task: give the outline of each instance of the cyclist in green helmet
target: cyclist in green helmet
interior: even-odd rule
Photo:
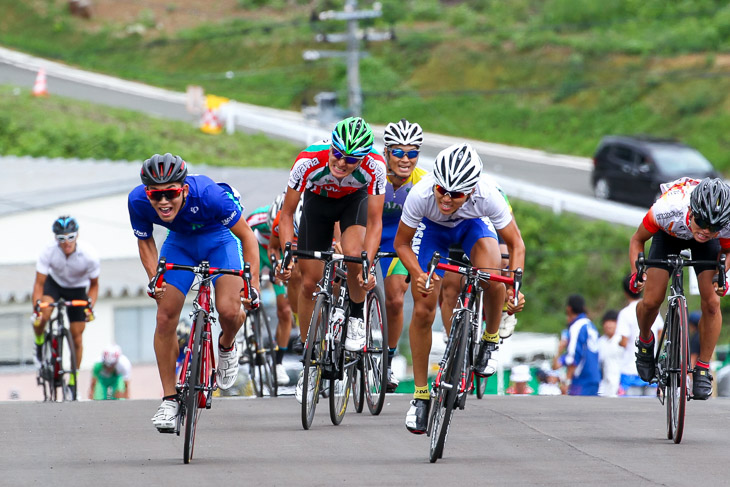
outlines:
[[[362,118],[352,117],[341,121],[335,126],[331,138],[313,144],[299,154],[291,170],[279,227],[282,246],[294,239],[294,214],[300,199],[300,193],[304,192],[301,219],[299,225],[298,250],[325,251],[331,248],[337,222],[341,236],[340,240],[343,254],[359,256],[364,249],[372,260],[379,247],[382,229],[382,218],[386,181],[386,167],[383,157],[373,149],[374,136],[371,128]],[[367,291],[374,287],[376,279],[369,279],[368,284],[364,285],[360,265],[348,264],[348,286],[350,291],[351,305],[345,346],[348,351],[361,350],[365,343],[365,332],[363,318],[363,304]],[[298,307],[302,340],[306,339],[314,304],[311,298],[323,273],[322,261],[301,259],[298,263],[302,277]],[[301,375],[296,390],[296,398],[301,401],[302,379]],[[291,269],[285,269],[281,277],[288,279]]]

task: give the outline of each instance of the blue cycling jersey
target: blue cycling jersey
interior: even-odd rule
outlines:
[[[152,237],[153,224],[161,225],[176,233],[183,234],[202,234],[218,230],[222,227],[231,228],[238,222],[243,212],[243,208],[233,195],[205,175],[188,175],[184,181],[189,187],[189,193],[182,208],[172,222],[165,222],[159,217],[146,196],[144,185],[139,185],[130,192],[128,200],[128,206],[132,228],[138,239],[146,240]]]

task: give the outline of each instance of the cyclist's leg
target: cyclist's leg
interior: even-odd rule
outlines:
[[[298,299],[298,304],[300,331],[300,340],[305,343],[314,306],[313,294],[317,291],[317,283],[321,278],[323,273],[324,265],[321,261],[310,259],[299,259],[297,264],[301,274],[301,284],[300,293]]]
[[[83,333],[85,329],[86,323],[85,321],[71,321],[69,326],[74,343],[75,350],[76,354],[77,370],[80,366],[83,352]]]
[[[359,256],[364,249],[364,244],[366,227],[362,225],[351,225],[342,231],[342,238],[341,242],[344,255]],[[361,288],[358,278],[362,273],[362,265],[353,263],[347,263],[347,280],[351,303],[363,303],[366,295],[365,290]]]
[[[405,275],[394,274],[384,278],[386,313],[388,328],[388,345],[391,350],[397,348],[399,339],[402,332],[403,324],[403,315],[404,295],[408,288]]]
[[[176,330],[180,315],[185,299],[185,295],[173,285],[168,285],[165,292],[158,302],[157,317],[157,324],[154,337],[154,346],[157,363],[164,396],[171,396],[176,394],[176,384],[175,367],[176,359],[179,353],[179,349]]]

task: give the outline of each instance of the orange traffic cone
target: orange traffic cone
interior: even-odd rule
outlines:
[[[40,68],[37,74],[34,85],[32,91],[32,95],[37,97],[44,96],[48,96],[47,86],[46,73],[44,68]]]
[[[205,133],[210,134],[218,134],[222,132],[222,126],[214,110],[207,108],[202,117],[200,130]]]

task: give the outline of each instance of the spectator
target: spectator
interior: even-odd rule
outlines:
[[[102,353],[101,360],[94,365],[89,392],[89,399],[103,400],[116,399],[129,399],[130,395],[130,390],[131,364],[128,358],[122,354],[121,347],[114,345],[105,349]]]
[[[560,374],[558,370],[555,370],[550,367],[544,367],[538,371],[538,379],[539,383],[538,388],[538,395],[559,395],[563,394],[560,384]]]
[[[602,376],[598,392],[599,396],[613,397],[617,396],[619,388],[624,349],[619,343],[622,337],[616,333],[618,312],[612,309],[607,311],[602,318],[602,324],[603,334],[599,339],[598,346],[599,360]]]
[[[690,360],[691,366],[693,369],[699,356],[700,348],[699,321],[701,317],[701,311],[693,311],[688,315],[689,327],[689,338]]]
[[[534,394],[534,389],[529,385],[529,381],[532,380],[532,375],[529,366],[524,364],[520,364],[512,368],[510,375],[510,379],[511,385],[507,388],[506,393],[513,395],[529,395]]]
[[[630,274],[623,279],[623,289],[628,302],[627,306],[619,312],[617,322],[617,334],[621,336],[620,345],[625,348],[622,362],[619,395],[654,395],[654,388],[639,377],[635,363],[635,356],[637,349],[635,343],[638,336],[638,322],[636,314],[636,307],[642,294],[633,292],[630,288]],[[663,326],[663,319],[658,315],[652,327],[658,342]]]
[[[569,339],[565,355],[566,375],[569,395],[581,395],[586,396],[597,395],[600,378],[600,371],[598,359],[598,331],[586,314],[584,298],[578,294],[569,295],[566,305],[566,316],[569,327]]]

